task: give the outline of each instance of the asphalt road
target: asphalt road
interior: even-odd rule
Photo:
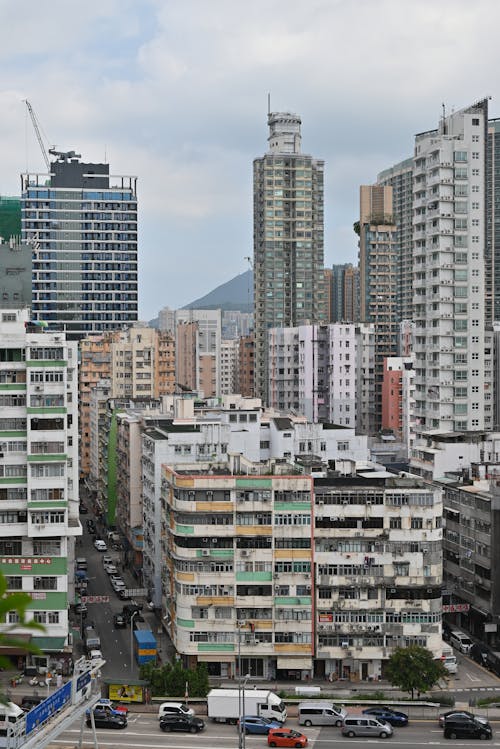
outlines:
[[[86,518],[93,517],[90,513],[81,517],[84,530],[81,544],[77,548],[76,556],[83,556],[87,557],[89,583],[87,592],[88,596],[97,595],[109,595],[110,603],[98,604],[88,603],[88,613],[85,623],[93,622],[101,640],[101,650],[106,663],[102,672],[104,677],[127,678],[138,677],[138,666],[132,661],[135,668],[131,669],[131,630],[129,625],[123,629],[115,629],[113,625],[113,615],[122,611],[125,601],[120,600],[112,588],[107,574],[103,568],[102,559],[104,554],[94,549],[93,538],[86,530]],[[124,573],[124,578],[127,585],[138,586],[132,580],[128,573]],[[110,550],[106,553],[118,560],[120,556],[119,552]]]
[[[195,736],[182,733],[165,734],[159,729],[156,715],[135,714],[131,716],[127,728],[120,730],[98,730],[99,747],[111,749],[155,749],[160,746],[169,749],[197,749],[201,746],[220,749],[237,749],[238,739],[235,727],[222,724],[207,723],[205,731]],[[297,726],[296,720],[290,718],[285,725],[303,731],[309,739],[308,746],[320,749],[345,749],[367,744],[376,748],[386,744],[394,749],[410,749],[414,747],[438,746],[449,747],[470,747],[471,743],[464,740],[451,741],[444,739],[442,729],[438,728],[437,721],[416,721],[405,728],[396,728],[394,735],[391,739],[360,738],[350,739],[342,737],[340,729],[332,727],[306,729]],[[80,729],[75,724],[74,728],[62,734],[58,740],[49,744],[54,749],[76,745]],[[266,749],[267,745],[266,736],[246,736],[246,749]],[[500,747],[500,725],[497,731],[494,724],[493,742],[488,742],[488,746]],[[84,746],[93,746],[91,730],[84,728]]]

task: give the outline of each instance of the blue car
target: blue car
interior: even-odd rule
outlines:
[[[388,723],[393,726],[406,726],[408,723],[408,716],[404,713],[388,707],[373,707],[363,710],[363,714],[371,715],[381,721]]]
[[[256,716],[244,716],[241,721],[246,734],[262,734],[267,735],[270,729],[275,728],[280,728],[283,726],[280,722],[267,718]]]

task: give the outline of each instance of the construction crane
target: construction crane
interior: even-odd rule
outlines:
[[[30,115],[37,139],[44,159],[47,170],[50,174],[50,162],[44,144],[40,131],[40,129],[37,118],[33,109],[29,101],[26,98],[25,102]]]

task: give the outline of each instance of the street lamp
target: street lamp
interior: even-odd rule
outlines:
[[[238,749],[245,749],[245,731],[242,718],[245,716],[245,688],[249,678],[250,678],[250,674],[246,674],[242,685],[241,653],[241,628],[247,626],[246,622],[238,619],[236,623],[238,635],[238,704],[239,712]]]
[[[132,614],[130,618],[130,647],[131,669],[131,675],[133,675],[134,668],[133,649],[133,623],[134,617],[140,612],[137,610],[132,613]]]

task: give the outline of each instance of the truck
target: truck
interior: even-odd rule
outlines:
[[[452,646],[443,640],[442,643],[441,656],[441,660],[448,673],[452,674],[456,674],[458,666],[457,659],[454,653]]]
[[[156,660],[157,654],[157,642],[150,628],[145,630],[134,630],[133,634],[134,638],[134,652],[138,664],[142,665],[150,661]]]
[[[224,722],[236,724],[241,716],[246,715],[262,716],[284,723],[287,717],[286,706],[278,695],[267,689],[244,689],[240,690],[236,688],[214,688],[207,695],[208,717],[217,722]]]
[[[86,627],[85,632],[85,639],[84,641],[86,651],[88,655],[92,650],[100,650],[101,647],[100,638],[96,630],[92,627]]]

